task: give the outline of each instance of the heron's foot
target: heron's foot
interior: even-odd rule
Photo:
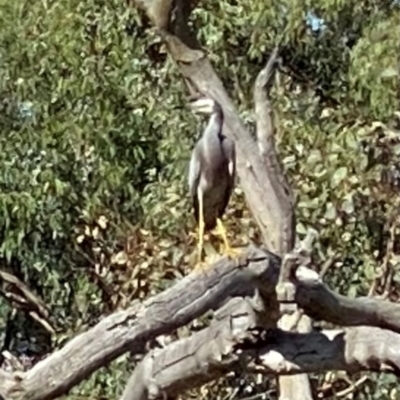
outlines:
[[[208,255],[207,254],[206,261],[209,264],[207,265],[212,265],[216,263],[221,257],[221,255],[217,253]]]
[[[238,258],[241,253],[242,252],[229,246],[227,246],[223,249],[222,254],[226,256],[227,256],[232,259]]]
[[[205,271],[209,266],[209,264],[204,261],[199,261],[195,264],[194,269],[196,271]]]

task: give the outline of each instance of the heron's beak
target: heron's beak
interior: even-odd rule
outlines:
[[[214,102],[212,99],[206,98],[203,98],[192,101],[189,104],[193,112],[210,115],[213,111],[214,106]]]

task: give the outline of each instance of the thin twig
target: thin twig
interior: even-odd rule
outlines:
[[[369,377],[365,375],[353,384],[347,388],[341,391],[336,393],[336,398],[344,397],[355,391],[357,389],[369,379]]]

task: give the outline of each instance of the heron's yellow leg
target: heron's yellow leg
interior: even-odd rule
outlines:
[[[201,192],[198,192],[198,202],[199,212],[198,225],[199,229],[198,248],[198,253],[197,258],[198,256],[197,265],[196,263],[195,269],[200,269],[204,268],[206,264],[202,261],[202,256],[204,241],[204,234],[205,226],[204,222],[203,203],[203,197]]]
[[[229,244],[227,237],[225,228],[221,220],[222,219],[217,218],[217,225],[218,233],[222,238],[225,247],[223,253],[232,258],[236,257],[239,253],[238,251],[232,248]]]

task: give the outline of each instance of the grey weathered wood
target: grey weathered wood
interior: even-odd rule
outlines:
[[[312,399],[311,386],[307,374],[297,374],[299,375],[287,376],[279,376],[279,400],[297,400]],[[312,326],[311,320],[308,316],[304,315],[297,321],[299,316],[295,313],[291,315],[282,315],[278,325],[282,330],[287,331],[294,325],[296,328],[296,332],[305,333],[311,332]]]
[[[254,102],[257,127],[257,139],[259,150],[269,176],[270,182],[280,206],[279,208],[274,208],[270,218],[279,228],[277,232],[278,236],[276,240],[279,244],[279,254],[287,254],[294,247],[295,233],[295,219],[293,194],[278,157],[275,144],[275,128],[273,112],[268,96],[272,82],[279,49],[275,48],[270,56],[268,62],[258,75],[254,87]],[[279,400],[312,400],[310,383],[306,374],[279,377]],[[286,329],[293,324],[293,320],[297,316],[283,315],[278,323],[282,329]],[[303,331],[311,331],[311,322],[308,316],[302,316],[301,325]],[[286,292],[289,277],[283,267],[281,271],[281,286]],[[280,310],[282,314],[285,306],[281,304]]]
[[[268,280],[275,281],[271,275],[276,275],[279,259],[271,255],[266,262],[265,254],[256,249],[250,249],[248,253],[249,258],[244,257],[233,264],[222,258],[206,275],[194,273],[184,278],[169,289],[143,303],[136,302],[126,310],[120,311],[105,318],[93,328],[86,332],[78,335],[63,347],[36,365],[23,376],[21,393],[20,397],[12,397],[9,389],[3,388],[0,381],[0,392],[6,399],[43,400],[52,399],[65,392],[89,376],[93,372],[129,350],[134,353],[144,350],[144,346],[147,341],[188,323],[210,309],[216,308],[231,295],[240,295],[252,294],[255,288],[253,280],[262,275]],[[268,263],[276,263],[276,268],[265,268]],[[249,262],[253,263],[254,271],[246,269]],[[267,291],[273,291],[275,287],[270,287]]]
[[[155,351],[147,355],[129,381],[121,400],[148,400],[162,397],[162,395],[175,395],[185,390],[219,377],[232,370],[270,374],[288,375],[297,374],[296,379],[283,383],[280,394],[291,399],[312,397],[307,375],[298,372],[321,372],[340,369],[353,372],[367,370],[392,372],[400,376],[400,335],[392,331],[369,327],[359,327],[346,330],[327,331],[322,333],[314,332],[305,334],[286,332],[278,329],[267,332],[264,337],[253,333],[260,324],[260,317],[252,308],[252,302],[244,304],[234,299],[229,303],[234,303],[223,318],[216,318],[208,329],[171,344],[164,349]],[[300,266],[296,271],[296,275],[299,304],[308,308],[320,300],[303,297],[307,287],[325,289],[316,272]],[[369,303],[367,299],[353,302],[350,298],[357,315],[360,311],[369,309],[370,313],[362,317],[374,324],[378,323],[372,308],[384,306],[382,301],[375,301]],[[327,302],[322,302],[322,308],[327,305],[330,314],[336,318],[342,314]],[[338,304],[343,303],[344,297],[333,294]],[[345,315],[342,321],[350,325],[354,322]],[[312,309],[318,314],[322,311],[319,306]],[[300,330],[308,331],[311,326],[301,327]],[[384,324],[391,325],[396,319],[392,319]],[[295,392],[294,383],[301,383]],[[327,300],[333,293],[326,291]],[[399,312],[398,306],[391,304],[396,307],[395,315]],[[362,303],[368,306],[364,309]]]
[[[26,373],[8,374],[2,371],[0,383],[0,394],[7,400],[46,400],[53,399],[69,390],[99,368],[130,349],[134,352],[143,351],[145,341],[173,330],[200,316],[210,309],[216,309],[232,297],[252,297],[257,289],[270,295],[275,289],[279,273],[279,258],[263,250],[251,248],[240,260],[230,260],[224,257],[205,273],[193,272],[165,291],[143,303],[135,302],[128,310],[119,311],[105,318],[94,327],[71,340],[65,346],[37,364]],[[400,305],[379,299],[363,298],[349,299],[326,288],[318,278],[317,274],[301,266],[297,271],[296,300],[299,306],[312,317],[344,326],[366,325],[374,327],[380,327],[400,334]]]
[[[309,261],[309,256],[312,248],[307,249],[306,258],[301,253],[302,247],[301,245],[294,251],[286,255],[283,259],[278,280],[276,289],[277,295],[277,299],[280,304],[280,311],[281,317],[277,324],[279,328],[286,331],[296,331],[302,333],[311,332],[312,326],[310,318],[306,315],[302,315],[295,301],[296,289],[295,280],[292,278],[303,263]],[[301,374],[292,376],[279,376],[279,400],[297,400],[312,399],[311,386],[307,374]]]
[[[332,370],[343,370],[351,372],[366,371],[390,372],[400,377],[400,335],[391,331],[372,327],[361,326],[345,329],[331,330],[303,334],[280,331],[276,333],[275,342],[262,348],[258,354],[260,362],[253,367],[258,372],[278,374],[293,374],[301,372],[324,372]]]
[[[147,354],[130,379],[121,400],[151,400],[165,396],[175,396],[186,390],[222,376],[229,371],[248,372],[255,372],[267,375],[289,375],[298,374],[296,381],[308,378],[300,372],[323,372],[331,370],[343,370],[355,372],[364,370],[390,372],[400,376],[400,335],[391,331],[365,326],[304,334],[284,331],[279,329],[257,331],[257,315],[250,304],[233,298],[232,302],[236,309],[213,321],[210,327],[191,336],[177,341],[162,349],[157,349]],[[297,388],[300,395],[311,396],[307,380],[306,384]]]
[[[239,359],[233,350],[240,342],[240,338],[257,326],[257,313],[251,300],[245,301],[241,298],[235,298],[230,300],[228,304],[216,313],[214,320],[209,328],[201,331],[192,336],[182,339],[170,344],[164,349],[157,349],[149,353],[135,370],[126,387],[120,400],[147,400],[159,397],[164,393],[173,395],[185,390],[202,384],[223,374],[224,364],[232,364],[237,363]],[[213,366],[219,366],[220,372],[217,376],[214,375]]]
[[[275,201],[268,206],[271,206],[269,219],[270,219],[269,227],[276,226],[276,231],[277,239],[273,242],[278,245],[269,249],[283,256],[294,248],[295,234],[295,224],[294,197],[290,186],[285,175],[276,150],[275,141],[275,128],[273,111],[270,103],[269,96],[270,89],[272,85],[278,54],[277,46],[272,52],[265,67],[259,73],[256,79],[254,87],[254,104],[256,120],[256,129],[259,152],[258,156],[262,159],[271,187],[276,197]],[[245,192],[250,198],[253,192]]]
[[[223,85],[189,28],[187,23],[191,8],[191,2],[182,0],[171,2],[155,0],[136,0],[136,4],[141,7],[163,36],[171,55],[176,62],[186,81],[190,83],[190,89],[195,88],[207,96],[217,100],[222,107],[224,115],[224,134],[234,140],[236,146],[237,162],[237,173],[249,207],[262,233],[263,241],[271,251],[283,255],[292,250],[295,242],[295,218],[293,194],[279,161],[275,146],[273,115],[268,96],[277,57],[278,49],[274,50],[266,66],[257,77],[254,90],[255,111],[257,119],[257,130],[258,146],[240,119],[236,110]],[[304,376],[300,381],[293,378],[284,380],[293,383],[287,387],[288,396],[293,400],[299,384],[305,384]],[[309,400],[311,396],[304,397],[300,400]]]

